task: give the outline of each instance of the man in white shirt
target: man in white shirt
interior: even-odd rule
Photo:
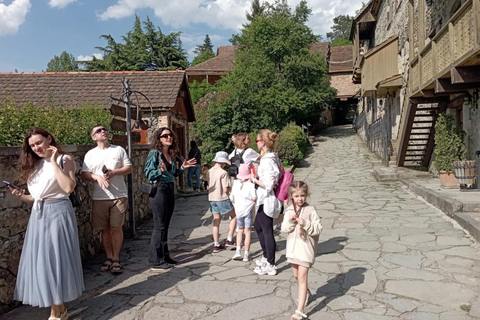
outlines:
[[[98,146],[87,152],[84,160],[81,177],[84,181],[90,181],[94,183],[94,189],[92,199],[92,225],[95,232],[102,231],[102,239],[107,258],[101,267],[101,271],[110,271],[113,273],[120,273],[124,270],[119,261],[119,255],[123,240],[123,232],[122,227],[124,223],[128,205],[127,197],[128,195],[123,175],[131,174],[133,170],[131,162],[126,152],[122,147],[110,144],[108,138],[108,130],[101,125],[95,125],[91,131],[91,136]]]

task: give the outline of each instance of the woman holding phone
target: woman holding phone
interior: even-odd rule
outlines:
[[[162,127],[155,131],[153,138],[152,148],[147,157],[144,171],[148,181],[157,184],[156,196],[150,198],[150,205],[153,211],[154,225],[150,246],[150,259],[153,263],[152,269],[168,269],[173,267],[177,262],[170,255],[167,242],[168,238],[168,230],[175,206],[174,185],[174,180],[182,173],[184,169],[195,166],[196,162],[196,158],[184,160],[182,165],[178,166],[181,162],[178,156],[177,140],[173,131],[167,127]]]
[[[75,175],[75,163],[71,156],[64,154],[51,134],[42,128],[33,128],[28,131],[24,139],[20,161],[21,176],[20,180],[26,182],[30,194],[26,194],[25,190],[9,186],[13,195],[17,196],[20,200],[33,203],[32,210],[26,232],[18,270],[14,299],[33,306],[46,307],[51,307],[51,312],[49,320],[64,320],[68,318],[64,302],[71,301],[79,297],[84,289],[83,275],[76,218],[69,196],[76,184]]]

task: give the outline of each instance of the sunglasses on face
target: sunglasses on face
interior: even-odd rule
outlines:
[[[171,134],[164,134],[160,136],[160,138],[164,138],[165,139],[169,138],[173,138],[173,135]]]
[[[105,128],[99,128],[93,132],[95,133],[93,134],[97,134],[102,132],[103,131],[107,132],[109,131]]]

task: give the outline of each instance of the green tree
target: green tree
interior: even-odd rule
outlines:
[[[331,28],[333,32],[329,32],[325,35],[331,40],[331,46],[335,47],[336,46],[350,45],[352,43],[349,39],[352,23],[354,17],[347,15],[339,15],[333,19],[334,24]]]
[[[79,69],[78,63],[75,59],[73,55],[64,51],[58,56],[54,55],[54,59],[53,57],[48,63],[47,66],[47,72],[59,72],[78,71]]]
[[[329,86],[328,75],[325,58],[309,52],[310,44],[319,40],[306,24],[310,11],[303,0],[293,11],[288,5],[286,1],[282,0],[267,8],[262,15],[258,15],[250,24],[244,27],[235,39],[241,48],[237,50],[234,69],[217,83],[217,89],[208,102],[197,104],[196,113],[197,122],[193,125],[195,134],[202,139],[202,151],[208,156],[231,145],[229,135],[236,132],[254,132],[263,127],[278,131],[292,121],[300,124],[318,119],[322,109],[334,102],[335,90]]]
[[[194,53],[198,56],[199,56],[206,51],[211,51],[213,54],[213,45],[210,38],[208,34],[205,36],[204,43],[200,45],[197,45],[195,49],[194,48]]]
[[[173,32],[166,35],[160,29],[155,26],[148,16],[142,27],[142,21],[136,16],[132,30],[122,37],[123,43],[119,43],[110,35],[99,36],[107,41],[106,47],[95,47],[104,53],[103,59],[95,59],[83,62],[86,70],[91,71],[110,71],[133,70],[164,70],[185,69],[188,67],[187,54],[183,48],[180,36],[182,32]]]
[[[210,50],[206,50],[201,54],[195,57],[192,61],[191,66],[193,66],[215,57],[215,54]]]

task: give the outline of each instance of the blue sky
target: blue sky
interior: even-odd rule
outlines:
[[[16,69],[20,72],[37,72],[45,70],[50,59],[64,51],[71,53],[79,60],[90,59],[93,54],[98,56],[102,53],[94,47],[105,46],[106,42],[98,37],[102,34],[111,34],[119,43],[122,37],[133,27],[135,13],[144,21],[148,15],[156,26],[160,27],[164,33],[183,31],[182,39],[185,48],[190,54],[189,60],[193,58],[192,51],[195,45],[203,43],[205,34],[209,34],[215,47],[229,44],[228,40],[233,33],[237,33],[245,19],[245,13],[249,8],[252,0],[102,0],[0,0],[0,72],[12,72]],[[361,1],[349,0],[338,1],[320,0],[309,0],[308,5],[312,8],[313,13],[308,24],[315,33],[325,37],[325,33],[329,32],[335,16],[342,14],[354,15],[355,11],[361,7]],[[288,0],[290,5],[295,6],[301,0]]]

